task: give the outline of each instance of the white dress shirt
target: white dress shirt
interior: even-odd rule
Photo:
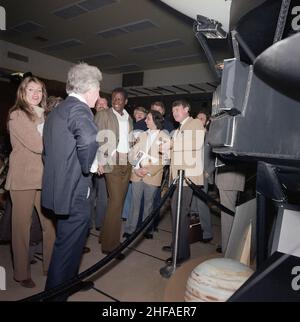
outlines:
[[[117,148],[117,152],[122,153],[128,153],[129,151],[129,125],[128,118],[129,120],[129,115],[125,109],[123,109],[123,116],[112,108],[113,113],[116,115],[119,125],[119,142]]]
[[[158,130],[152,130],[148,129],[147,132],[148,136],[147,137],[147,142],[146,151],[144,152],[148,153],[153,143],[158,135],[160,131]]]
[[[69,96],[77,98],[79,100],[84,103],[88,105],[87,102],[84,97],[79,94],[75,93],[74,94],[73,92],[69,94]]]

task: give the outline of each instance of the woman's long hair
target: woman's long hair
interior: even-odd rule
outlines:
[[[39,105],[43,108],[45,109],[47,106],[47,94],[45,84],[40,80],[36,77],[32,76],[28,77],[26,77],[21,83],[18,88],[16,98],[15,104],[11,107],[8,113],[8,122],[10,119],[10,115],[13,111],[20,110],[24,112],[28,117],[30,120],[34,121],[34,120],[36,116],[34,112],[29,104],[26,99],[26,90],[30,82],[33,82],[42,86],[42,99]]]

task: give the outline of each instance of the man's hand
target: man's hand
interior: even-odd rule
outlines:
[[[103,166],[99,164],[98,166],[97,173],[99,175],[103,175],[104,173],[104,167]]]
[[[142,178],[148,173],[147,169],[143,168],[138,168],[140,169],[134,169],[135,174],[140,177]]]
[[[166,160],[168,158],[170,158],[170,153],[173,148],[173,142],[171,141],[166,141],[168,142],[161,143],[159,146],[159,153],[165,156]]]

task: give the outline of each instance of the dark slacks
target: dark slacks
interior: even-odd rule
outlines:
[[[95,228],[100,228],[103,224],[107,206],[107,195],[106,184],[104,175],[99,176],[99,175],[94,174],[93,177],[92,182],[93,180],[93,186],[90,199],[91,203],[91,217],[90,228],[94,227],[93,226],[93,220],[95,224]]]
[[[57,225],[57,235],[51,260],[49,269],[45,288],[46,290],[54,287],[74,277],[78,274],[80,263],[87,237],[87,235],[90,219],[90,201],[87,195],[88,193],[88,188],[91,187],[91,178],[82,176],[76,189],[73,196],[72,203],[69,216],[58,216]],[[67,295],[59,298],[59,300],[66,300]]]

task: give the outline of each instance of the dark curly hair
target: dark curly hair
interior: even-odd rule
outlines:
[[[164,119],[161,113],[157,111],[153,110],[150,110],[149,113],[150,114],[152,115],[153,121],[157,128],[157,129],[162,130],[164,127]]]

